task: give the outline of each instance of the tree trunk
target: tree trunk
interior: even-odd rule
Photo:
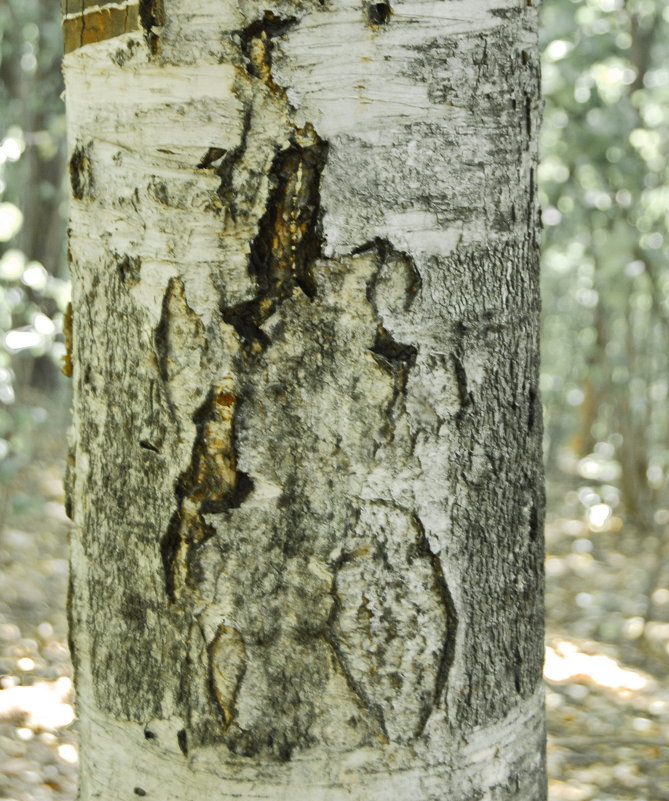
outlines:
[[[402,3],[176,0],[133,3],[80,0],[65,3],[65,62],[72,196],[70,249],[73,290],[74,437],[68,484],[73,531],[70,615],[81,722],[81,799],[185,801],[264,798],[297,801],[537,801],[544,798],[542,666],[542,540],[541,421],[537,397],[538,333],[537,210],[533,188],[539,103],[536,10],[530,0],[412,0]]]

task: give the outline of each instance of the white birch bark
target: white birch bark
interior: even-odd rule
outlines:
[[[536,10],[531,0],[404,0],[391,5],[355,0],[164,0],[101,2],[64,2],[71,185],[72,354],[75,422],[68,485],[73,520],[71,626],[81,729],[81,800],[115,801],[141,796],[162,801],[257,799],[301,801],[538,801],[544,797],[542,666],[542,544],[541,423],[537,393],[538,333],[537,212],[533,189],[539,103]]]

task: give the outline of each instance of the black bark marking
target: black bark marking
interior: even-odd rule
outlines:
[[[532,124],[533,118],[533,103],[532,98],[526,93],[524,106],[525,112],[525,124],[527,136],[531,138],[533,128]]]
[[[146,740],[152,740],[157,739],[157,735],[152,731],[147,728],[147,729],[144,730],[144,736]]]
[[[145,440],[140,440],[139,445],[142,449],[148,450],[156,453],[160,452],[159,448],[149,441]]]
[[[145,31],[146,40],[151,53],[154,55],[158,54],[160,50],[160,42],[159,35],[155,32],[154,28],[163,26],[165,22],[165,13],[163,0],[140,0],[139,5],[139,13],[141,24]]]
[[[268,9],[261,20],[256,20],[239,33],[242,52],[247,62],[247,70],[250,75],[260,79],[275,91],[284,93],[273,81],[271,75],[273,43],[271,39],[283,35],[298,22],[295,17],[280,18]]]
[[[240,143],[230,150],[219,147],[210,147],[198,164],[198,169],[213,169],[220,178],[221,182],[217,192],[220,198],[229,211],[233,220],[237,217],[236,191],[233,181],[235,168],[243,157],[247,147],[247,139],[251,124],[251,117],[252,111],[251,106],[247,105],[244,110]]]
[[[536,408],[538,401],[538,396],[536,388],[530,388],[528,395],[528,431],[532,433],[536,418]]]
[[[528,520],[529,537],[532,542],[536,541],[539,534],[539,520],[540,518],[538,509],[536,505],[531,505],[529,512],[529,522]]]
[[[69,574],[66,604],[67,628],[67,640],[70,656],[76,675],[78,670],[79,661],[78,656],[78,649],[74,646],[78,636],[77,625],[74,612],[74,601],[78,594],[75,587],[74,571],[70,569]]]
[[[375,342],[371,350],[375,355],[383,360],[397,370],[407,370],[415,364],[417,354],[417,350],[414,346],[402,343],[396,341],[381,324],[378,324]]]
[[[393,394],[387,410],[387,414],[390,420],[394,423],[394,411],[397,401],[405,395],[408,377],[411,369],[415,364],[417,354],[417,350],[414,346],[396,341],[379,322],[374,345],[370,350],[379,364],[390,372],[393,378]]]
[[[388,3],[382,2],[375,3],[369,3],[367,6],[367,16],[370,23],[374,26],[379,26],[388,24],[392,11],[391,7]]]
[[[517,647],[516,651],[513,671],[514,685],[515,690],[518,695],[523,695],[522,686],[522,667],[523,659],[519,649]]]
[[[465,346],[464,342],[467,332],[467,327],[461,322],[456,324],[454,329],[455,339],[455,346],[451,356],[460,407],[458,414],[460,417],[474,402],[473,395],[469,389],[466,371],[464,364],[464,360]]]
[[[454,369],[458,394],[461,410],[466,409],[472,402],[471,394],[468,389],[466,371],[459,355],[452,353],[451,357]]]
[[[188,740],[187,733],[184,728],[177,732],[177,739],[178,745],[180,749],[184,756],[188,756],[189,751],[188,746]]]
[[[535,174],[535,168],[531,166],[529,177],[529,186],[528,209],[528,222],[531,227],[535,212],[535,195],[536,191]]]
[[[255,299],[221,309],[221,314],[224,321],[234,327],[245,350],[249,353],[261,351],[269,345],[270,340],[260,327],[264,321],[273,311],[276,305],[273,301],[266,299]]]
[[[235,328],[247,352],[260,352],[269,342],[261,330],[262,323],[272,314],[280,303],[297,287],[311,299],[317,294],[311,266],[322,253],[322,241],[320,195],[320,180],[327,156],[327,143],[320,139],[311,126],[307,125],[304,129],[295,133],[292,144],[277,154],[269,174],[270,190],[265,211],[259,223],[258,233],[251,244],[249,256],[249,273],[255,280],[258,293],[254,299],[221,310],[223,319]]]
[[[375,298],[376,293],[380,291],[381,276],[382,272],[387,265],[401,266],[404,273],[404,296],[401,302],[401,310],[408,311],[422,287],[422,279],[413,259],[408,253],[395,249],[388,239],[377,237],[372,240],[366,242],[350,251],[352,256],[357,255],[375,250],[378,258],[378,266],[375,274],[367,289],[367,298],[374,308],[375,316],[379,316],[378,304]]]
[[[68,517],[74,521],[74,492],[76,477],[76,449],[74,444],[68,445],[64,478],[64,487],[65,497],[64,501],[65,511]]]
[[[69,172],[72,191],[74,198],[78,200],[90,199],[92,195],[94,182],[90,157],[90,146],[77,145],[74,149],[69,162]]]
[[[112,257],[122,281],[130,286],[136,285],[140,281],[141,259],[137,256],[131,256],[127,254],[112,253]]]
[[[208,168],[213,166],[217,166],[215,163],[223,158],[227,152],[225,148],[210,147],[205,155],[198,164],[198,169]]]
[[[505,9],[507,8],[502,8],[498,9],[492,9],[488,12],[494,16],[502,19],[509,20],[518,17],[524,13],[523,9],[519,8]],[[530,0],[526,4],[531,5]]]
[[[139,787],[135,787],[133,791],[134,794],[138,796],[143,797],[147,795],[147,793],[143,788]]]

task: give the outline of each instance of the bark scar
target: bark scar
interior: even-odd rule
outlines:
[[[423,526],[417,514],[391,503],[376,501],[362,508],[347,538],[347,549],[334,564],[334,577],[331,592],[335,601],[329,621],[327,637],[348,684],[389,741],[407,743],[421,736],[433,711],[442,701],[454,655],[458,618],[439,558],[431,549]],[[415,584],[407,583],[405,577],[409,572],[414,578]],[[423,595],[416,595],[416,585],[425,590]]]

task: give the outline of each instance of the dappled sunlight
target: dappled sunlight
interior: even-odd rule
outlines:
[[[54,681],[39,681],[31,685],[16,685],[0,690],[0,719],[20,719],[29,728],[35,730],[54,730],[62,728],[72,723],[75,717],[72,702],[72,681],[67,677],[61,677]]]
[[[637,691],[646,688],[650,682],[650,678],[637,671],[623,668],[616,660],[602,654],[592,655],[581,652],[574,643],[563,640],[557,642],[555,648],[547,645],[544,669],[544,677],[550,681],[561,682],[575,679],[583,681],[589,681],[601,687],[613,690]]]

